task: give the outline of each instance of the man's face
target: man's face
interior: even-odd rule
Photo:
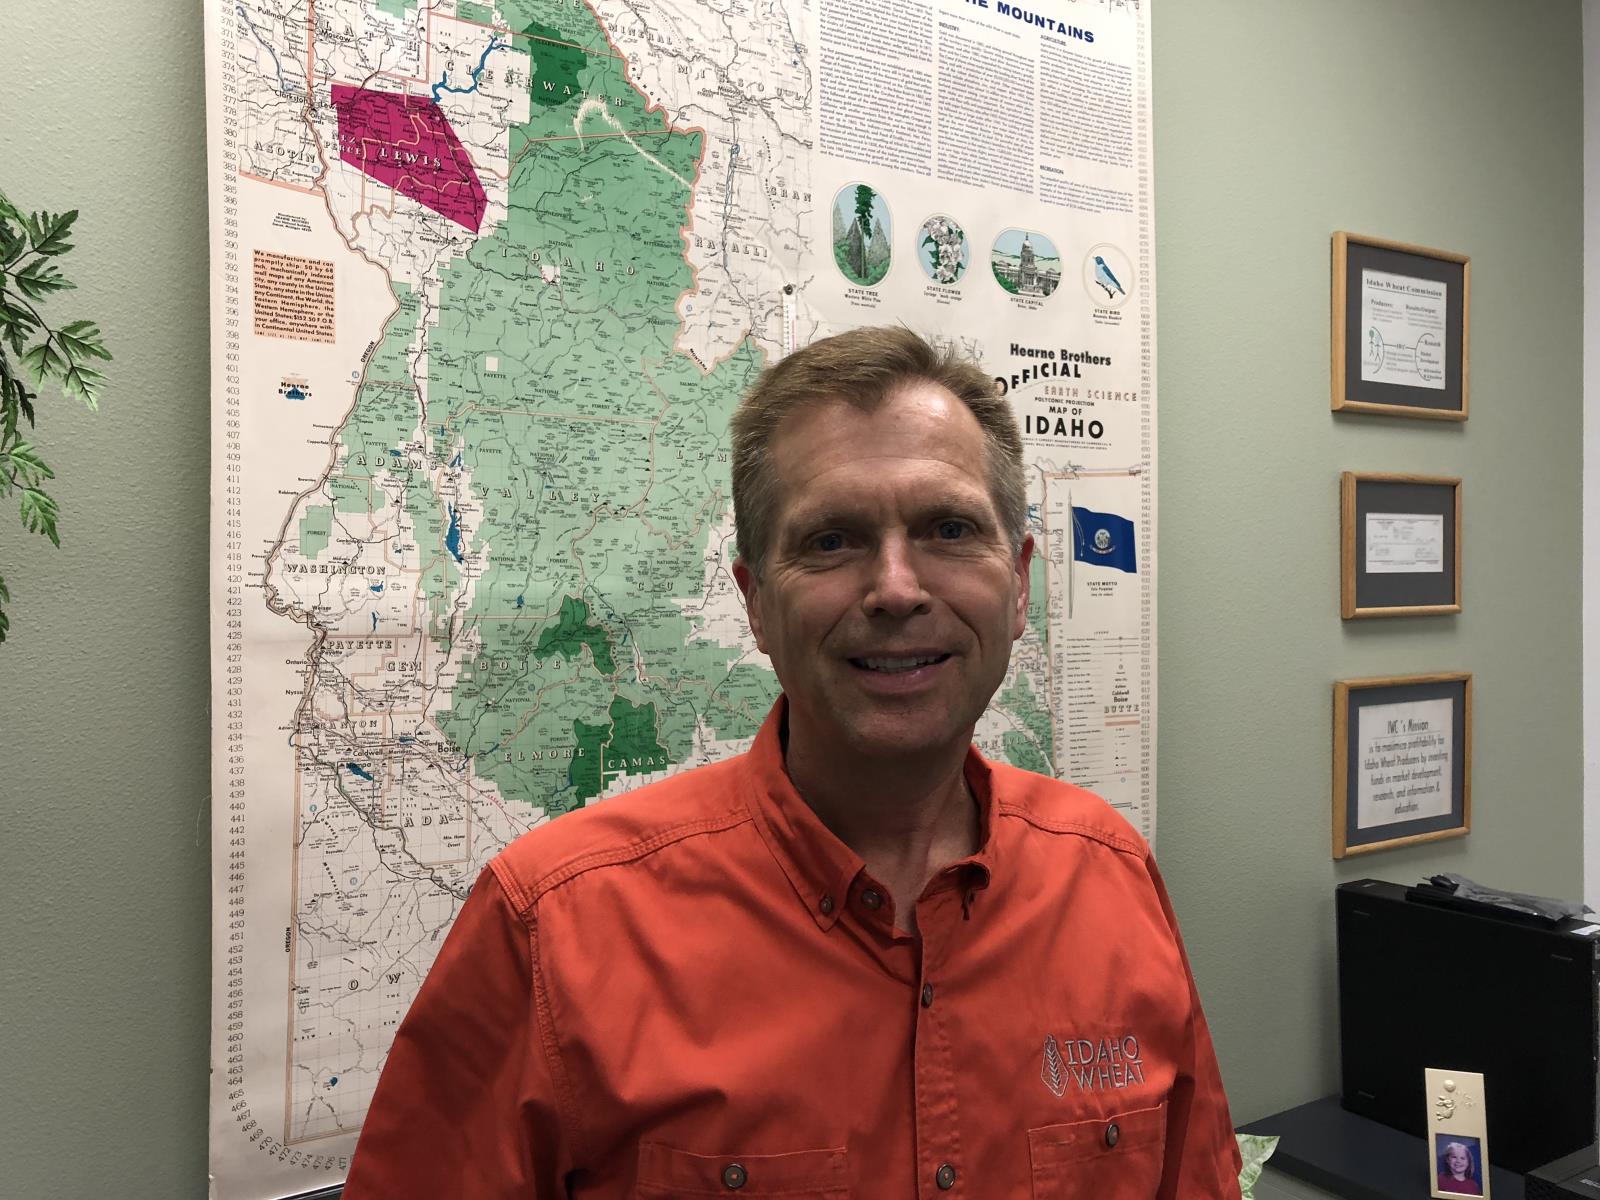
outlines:
[[[770,445],[778,492],[766,563],[759,579],[741,562],[735,569],[758,646],[769,655],[789,701],[791,736],[811,737],[823,749],[830,745],[889,756],[962,745],[1008,669],[1010,646],[1025,627],[1032,539],[1013,552],[989,489],[985,438],[972,412],[948,390],[922,380],[899,386],[870,414],[841,401],[827,401],[787,416]]]

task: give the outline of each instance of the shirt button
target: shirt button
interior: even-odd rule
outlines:
[[[823,915],[827,915],[831,914],[834,908],[834,902],[832,897],[828,895],[824,895],[821,899],[819,905],[819,910]]]
[[[949,1162],[938,1166],[935,1177],[937,1186],[941,1190],[948,1190],[953,1187],[956,1181],[956,1170]]]
[[[747,1171],[739,1164],[735,1163],[727,1166],[722,1173],[722,1180],[727,1189],[734,1190],[742,1188],[747,1180]]]
[[[875,890],[869,889],[863,892],[861,898],[862,903],[867,909],[875,911],[881,907],[883,902],[883,898],[881,894]]]
[[[1106,1127],[1104,1135],[1105,1145],[1109,1148],[1113,1148],[1117,1145],[1120,1138],[1120,1130],[1118,1125],[1114,1121]]]
[[[921,1007],[928,1008],[932,1006],[934,997],[934,989],[932,983],[925,983],[921,991]]]

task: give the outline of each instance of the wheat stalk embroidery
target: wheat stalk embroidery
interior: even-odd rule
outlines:
[[[1047,1088],[1058,1098],[1063,1096],[1065,1088],[1065,1079],[1062,1060],[1058,1045],[1053,1035],[1047,1035],[1044,1046],[1043,1060],[1041,1070],[1041,1078]]]

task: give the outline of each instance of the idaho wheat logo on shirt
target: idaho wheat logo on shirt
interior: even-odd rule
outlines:
[[[1063,1096],[1069,1081],[1082,1090],[1117,1089],[1144,1082],[1142,1055],[1137,1036],[1127,1034],[1120,1037],[1106,1036],[1097,1040],[1073,1038],[1060,1042],[1052,1035],[1046,1035],[1040,1076],[1047,1088],[1058,1098]]]

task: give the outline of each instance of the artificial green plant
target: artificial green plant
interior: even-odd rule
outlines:
[[[42,486],[55,475],[29,439],[35,426],[37,393],[28,386],[48,386],[95,409],[105,376],[90,363],[111,360],[97,325],[85,319],[54,327],[40,309],[53,294],[75,287],[62,274],[60,262],[73,247],[67,238],[78,213],[21,212],[0,192],[0,499],[19,495],[21,524],[27,532],[41,534],[59,548],[59,506]],[[11,600],[4,576],[0,574],[0,642],[5,642],[10,620],[3,606]]]

